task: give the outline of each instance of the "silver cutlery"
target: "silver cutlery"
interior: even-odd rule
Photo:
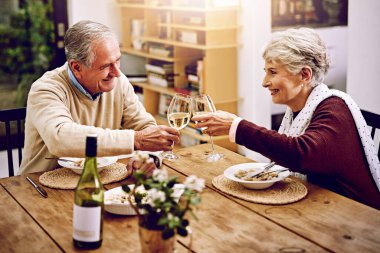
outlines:
[[[270,171],[262,172],[252,177],[253,178],[258,178],[262,177],[267,174],[272,173],[277,173],[277,175],[282,172],[287,171],[289,170],[287,169],[281,169],[283,170],[278,170]]]
[[[34,182],[31,178],[27,176],[26,178],[33,186],[39,193],[42,196],[46,198],[48,197],[48,195],[46,191],[41,187]]]
[[[263,167],[263,171],[259,173],[258,173],[255,171],[247,173],[247,175],[240,179],[246,180],[244,179],[252,178],[264,173],[268,172],[270,168],[271,168],[275,165],[277,164],[274,162],[272,162],[268,164]]]

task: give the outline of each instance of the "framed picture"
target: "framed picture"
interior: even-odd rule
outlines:
[[[272,0],[272,29],[274,30],[298,26],[318,27],[339,26],[347,26],[348,14],[348,0]]]

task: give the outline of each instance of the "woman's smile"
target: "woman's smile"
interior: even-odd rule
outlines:
[[[279,91],[279,89],[269,89],[271,96],[275,96]]]

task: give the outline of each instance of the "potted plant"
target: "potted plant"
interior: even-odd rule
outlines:
[[[186,178],[181,188],[177,186],[177,177],[168,177],[168,172],[164,169],[160,169],[156,168],[151,176],[148,176],[138,169],[132,174],[136,182],[134,186],[123,185],[123,190],[130,194],[128,200],[138,215],[139,219],[139,233],[142,252],[173,252],[175,243],[175,235],[187,236],[189,232],[189,222],[187,214],[191,214],[195,219],[194,208],[201,202],[200,194],[205,186],[205,181],[193,175]],[[179,191],[181,196],[177,196]],[[149,158],[145,161],[149,162]]]

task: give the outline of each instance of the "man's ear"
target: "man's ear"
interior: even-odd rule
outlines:
[[[80,72],[82,67],[81,64],[78,64],[80,63],[74,60],[70,60],[69,63],[70,69],[74,72],[72,73],[76,74]]]
[[[303,67],[301,71],[302,77],[302,79],[303,81],[308,83],[309,82],[312,80],[312,69],[308,66],[304,66],[306,67]]]

